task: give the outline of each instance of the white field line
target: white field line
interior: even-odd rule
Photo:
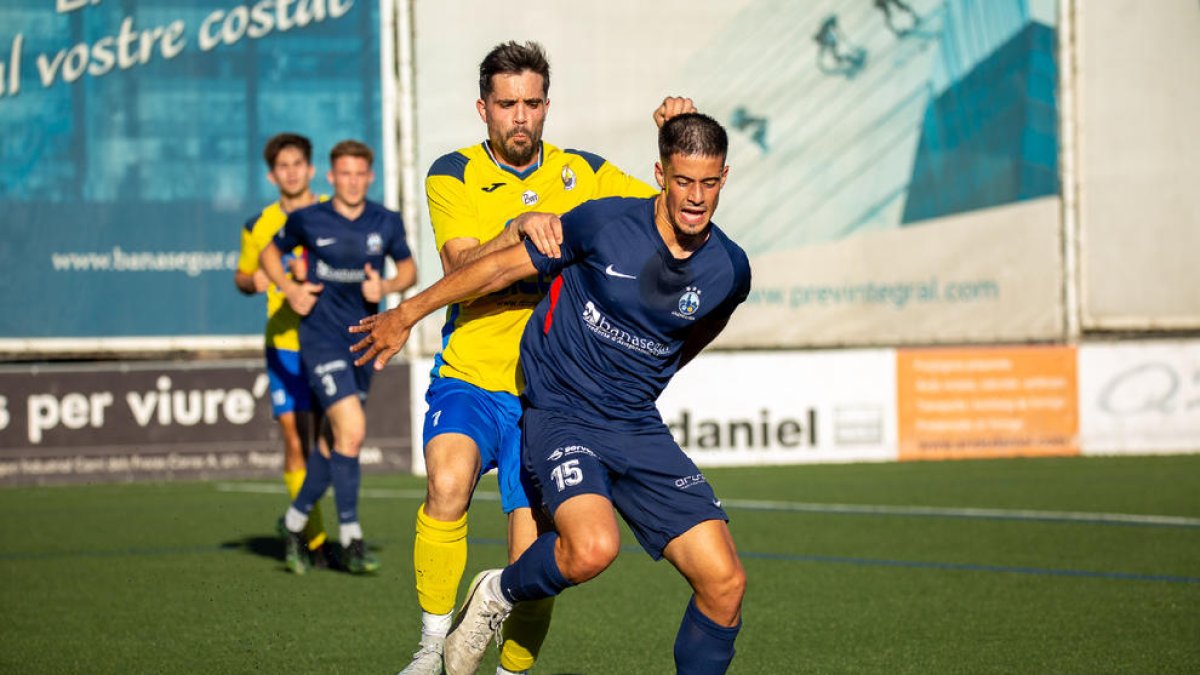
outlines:
[[[782,501],[726,499],[721,502],[727,508],[747,510],[893,516],[918,516],[975,519],[1071,522],[1186,527],[1200,527],[1200,518],[1157,515],[1000,509],[849,504],[810,503]],[[286,492],[283,485],[259,483],[217,483],[217,491],[265,494],[281,494]],[[365,489],[360,493],[362,497],[385,499],[424,499],[424,490]],[[499,493],[478,490],[473,498],[483,501],[499,501]]]

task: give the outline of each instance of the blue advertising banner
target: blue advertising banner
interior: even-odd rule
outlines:
[[[328,151],[339,140],[355,137],[380,151],[382,139],[380,4],[361,0],[8,0],[0,8],[0,241],[0,339],[252,335],[262,331],[263,299],[241,297],[232,284],[242,224],[278,195],[267,179],[261,150],[269,136],[288,130],[313,139],[316,192],[327,192]],[[377,180],[369,197],[382,202],[383,185]]]

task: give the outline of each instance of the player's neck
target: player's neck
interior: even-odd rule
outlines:
[[[654,213],[655,226],[669,252],[677,259],[687,259],[706,242],[711,232],[711,222],[702,230],[694,235],[683,232],[676,228],[667,215],[665,201],[661,193],[655,200]]]
[[[308,206],[315,202],[315,197],[309,189],[301,194],[293,196],[289,196],[281,194],[279,200],[280,206],[285,213],[290,213],[301,208]]]
[[[364,211],[366,200],[364,199],[353,206],[336,195],[331,199],[334,210],[346,219],[350,221],[356,220]]]

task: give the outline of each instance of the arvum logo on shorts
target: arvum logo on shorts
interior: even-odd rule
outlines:
[[[598,310],[592,301],[587,301],[582,316],[586,327],[598,336],[608,340],[633,351],[657,357],[663,357],[669,355],[670,351],[668,346],[650,338],[636,336],[616,326]]]

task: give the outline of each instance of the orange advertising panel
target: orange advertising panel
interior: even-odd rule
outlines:
[[[897,350],[897,388],[899,459],[910,460],[1066,455],[1079,455],[1076,348],[1060,346],[1030,347]]]

